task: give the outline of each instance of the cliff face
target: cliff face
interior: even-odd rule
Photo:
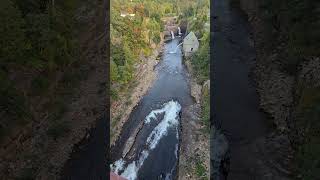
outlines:
[[[289,167],[282,166],[290,174],[296,177],[320,177],[316,174],[310,175],[315,170],[311,166],[311,173],[305,173],[304,168],[304,164],[311,164],[317,161],[318,157],[312,160],[307,158],[308,155],[314,154],[319,150],[314,142],[318,142],[319,136],[315,131],[318,124],[314,119],[318,119],[319,111],[314,109],[319,103],[320,67],[320,59],[307,53],[303,52],[303,48],[310,49],[312,47],[296,47],[296,49],[301,49],[300,60],[292,70],[288,62],[292,62],[295,57],[288,56],[286,53],[290,43],[285,34],[276,32],[278,30],[274,26],[270,29],[270,24],[263,15],[263,11],[262,6],[264,1],[246,0],[239,0],[241,9],[246,13],[253,30],[253,37],[257,55],[256,64],[254,70],[254,76],[260,98],[260,106],[270,117],[274,126],[274,136],[268,142],[280,143],[279,137],[286,139],[286,145],[280,150],[284,152],[286,148],[289,154],[286,159],[290,165],[296,165]],[[281,14],[276,14],[279,24],[287,23],[280,18]],[[309,144],[312,150],[300,150]],[[313,117],[310,117],[309,111],[313,112]],[[309,0],[307,4],[311,4]]]
[[[255,49],[256,47],[257,56],[256,65],[254,70],[254,74],[257,85],[257,89],[259,93],[260,97],[260,104],[261,108],[271,116],[274,120],[273,122],[276,126],[279,131],[284,131],[289,127],[286,121],[289,116],[290,112],[290,107],[293,103],[293,85],[295,81],[295,77],[287,74],[281,70],[281,43],[276,47],[272,49],[269,48],[270,39],[268,39],[269,34],[267,26],[265,22],[261,18],[259,14],[259,4],[257,1],[249,0],[241,0],[240,3],[243,10],[247,13],[249,21],[253,29],[254,34],[253,34]]]

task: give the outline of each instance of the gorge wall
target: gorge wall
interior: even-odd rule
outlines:
[[[302,14],[305,9],[298,7],[302,4],[306,7],[310,7],[310,14],[312,11],[312,6],[320,6],[314,1],[302,2],[294,7],[285,1],[281,1],[284,3],[282,11],[277,12],[272,5],[265,4],[268,2],[275,3],[270,1],[240,0],[236,2],[246,14],[253,30],[254,45],[256,49],[257,55],[256,63],[253,74],[257,87],[260,98],[260,107],[270,116],[273,132],[267,143],[271,143],[278,147],[278,150],[283,151],[283,157],[278,157],[286,162],[279,164],[286,173],[294,178],[319,177],[319,174],[315,173],[315,167],[312,165],[310,171],[306,172],[305,168],[319,159],[319,158],[312,159],[308,158],[317,152],[316,142],[318,142],[319,136],[315,129],[319,126],[316,119],[319,119],[319,110],[315,110],[319,103],[320,67],[320,60],[318,54],[310,51],[313,48],[317,49],[318,45],[312,44],[294,43],[291,39],[292,35],[283,30],[285,26],[291,23],[295,26],[300,26],[303,21],[310,20],[306,18],[300,22],[296,19],[299,15],[291,22],[290,19],[293,14],[289,12],[294,8],[298,9],[297,11]],[[270,17],[277,19],[272,21],[264,14],[271,11],[276,12]],[[294,30],[296,34],[301,34],[308,33],[308,26],[305,26],[305,32]],[[294,56],[290,53],[290,49],[298,49],[299,54]],[[307,41],[307,37],[301,37],[302,41]],[[309,30],[317,37],[315,30]],[[311,20],[307,23],[318,25]],[[319,13],[314,13],[314,17],[319,17]],[[311,145],[311,150],[304,147]],[[282,12],[287,10],[289,16]],[[296,39],[301,38],[298,36],[292,36]],[[311,111],[313,116],[309,117]]]

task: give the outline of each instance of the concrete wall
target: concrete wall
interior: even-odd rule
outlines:
[[[189,44],[185,44],[184,42],[183,46],[183,50],[185,54],[185,56],[189,56],[193,53],[197,51],[199,47],[199,43]],[[192,50],[190,49],[193,48]]]

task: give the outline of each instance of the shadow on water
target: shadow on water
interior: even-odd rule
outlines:
[[[97,122],[95,128],[91,129],[88,133],[90,134],[90,138],[82,140],[79,144],[76,145],[72,154],[71,159],[67,161],[62,172],[62,176],[61,180],[86,180],[90,179],[99,180],[108,180],[107,173],[108,172],[106,163],[107,163],[105,158],[102,158],[107,156],[106,148],[108,143],[106,137],[108,138],[109,132],[107,115],[105,113]]]

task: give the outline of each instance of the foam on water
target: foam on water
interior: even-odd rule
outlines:
[[[162,113],[172,111],[179,112],[181,109],[181,107],[179,103],[175,101],[172,100],[168,102],[163,105],[163,108],[159,109],[153,110],[147,115],[144,121],[146,122],[144,123],[150,123],[152,119],[156,119],[156,115],[158,115]]]
[[[149,155],[148,151],[146,150],[142,151],[141,153],[138,161],[134,161],[127,166],[127,167],[121,175],[122,176],[128,179],[129,180],[135,180],[137,177],[137,173],[139,169],[140,169],[144,162],[147,158]]]
[[[165,114],[163,119],[154,129],[150,134],[147,139],[147,141],[146,143],[150,149],[154,149],[158,143],[161,138],[165,135],[167,135],[168,130],[170,126],[177,126],[179,122],[177,117],[179,112],[181,109],[181,107],[179,103],[174,101],[170,101],[165,107],[166,109]]]
[[[123,169],[125,162],[122,158],[120,159],[116,161],[115,161],[113,165],[110,166],[112,167],[110,167],[114,173],[118,174],[120,170],[121,171]]]
[[[111,171],[115,172],[115,173],[119,174],[119,172],[123,170],[121,175],[129,180],[133,180],[137,179],[137,174],[142,165],[149,155],[149,152],[157,146],[162,137],[166,136],[170,127],[174,127],[178,132],[178,123],[179,125],[178,115],[181,109],[181,105],[176,101],[172,100],[164,104],[163,108],[151,111],[145,119],[145,123],[150,123],[152,119],[156,119],[156,115],[161,113],[165,113],[163,118],[159,124],[154,128],[147,138],[146,145],[146,149],[142,151],[139,155],[139,159],[137,161],[133,161],[124,168],[125,161],[122,159],[117,160],[114,164],[111,165]],[[177,158],[177,148],[175,152]]]

